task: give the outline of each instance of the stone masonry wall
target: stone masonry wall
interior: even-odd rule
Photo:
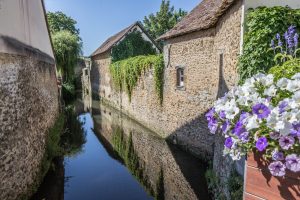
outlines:
[[[214,149],[214,136],[208,134],[207,125],[204,115],[218,96],[222,95],[227,89],[232,87],[236,82],[238,77],[236,67],[240,44],[241,20],[241,3],[239,2],[231,7],[214,28],[189,34],[168,40],[164,47],[165,70],[164,81],[164,98],[162,106],[160,104],[154,88],[154,82],[153,71],[146,72],[139,81],[137,87],[134,89],[130,103],[128,97],[124,92],[115,91],[113,87],[109,71],[109,53],[92,58],[93,62],[92,71],[92,80],[93,90],[97,92],[102,99],[138,121],[155,132],[188,150],[194,154],[200,156],[212,156]],[[181,89],[176,88],[176,67],[184,67],[185,87]],[[224,63],[223,70],[220,70],[219,61],[219,56],[220,52],[224,52]],[[96,77],[100,75],[100,81]]]
[[[0,199],[10,200],[19,199],[22,195],[26,195],[36,180],[39,173],[41,161],[45,151],[45,146],[46,132],[54,123],[59,111],[58,104],[58,91],[56,81],[55,68],[54,64],[51,64],[37,60],[33,57],[12,55],[0,53],[0,60],[0,131]]]
[[[242,8],[242,1],[235,1],[231,8],[224,14],[222,18],[218,23],[216,30],[215,45],[217,58],[216,59],[219,72],[219,90],[217,94],[218,98],[223,96],[225,92],[226,92],[234,86],[236,85],[239,79],[237,68],[238,57],[240,53],[241,30]],[[225,138],[221,134],[217,134],[215,140],[215,144],[213,164],[214,171],[216,172],[221,182],[224,186],[222,188],[225,195],[230,199],[228,190],[226,182],[230,176],[232,171],[234,168],[239,169],[244,168],[244,163],[243,161],[235,163],[232,160],[229,156],[224,157],[223,154],[224,144]],[[220,55],[223,54],[223,68],[220,64]],[[243,170],[240,170],[239,173],[243,173]],[[237,167],[233,166],[236,164]]]

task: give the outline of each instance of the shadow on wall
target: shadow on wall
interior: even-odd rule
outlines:
[[[215,149],[214,145],[221,145],[223,148],[223,142],[216,141],[215,136],[211,134],[207,126],[207,121],[205,116],[206,112],[205,112],[200,115],[194,119],[186,123],[171,134],[167,139],[173,143],[177,144],[193,154],[200,157],[205,160],[212,158],[215,153]],[[220,54],[219,61],[219,76],[218,93],[217,91],[216,99],[223,97],[226,92],[228,92],[228,87],[224,78],[224,67],[223,54]],[[224,151],[222,149],[217,151]]]
[[[50,64],[55,64],[55,61],[53,57],[43,52],[38,49],[26,44],[25,44],[17,39],[7,36],[1,35],[0,33],[0,45],[1,43],[0,51],[2,51],[6,52],[7,50],[12,51],[21,55],[24,55],[30,57],[36,57],[38,61],[39,60],[42,61],[47,62]]]
[[[92,94],[94,99],[97,99],[99,96],[100,86],[100,82],[101,76],[98,69],[97,68],[97,67],[93,61],[90,74],[91,77],[90,78],[91,84],[90,82],[92,89],[91,87],[92,91]],[[94,96],[95,95],[97,96]]]
[[[210,134],[209,135],[209,130],[207,126],[206,118],[205,117],[205,113],[204,113],[192,120],[186,123],[182,126],[177,129],[171,134],[168,136],[167,140],[172,143],[178,145],[185,150],[200,158],[204,160],[210,160],[213,156],[213,151],[214,135]]]
[[[174,158],[182,173],[186,179],[189,183],[192,189],[195,193],[199,200],[200,199],[204,200],[206,199],[210,199],[208,194],[207,193],[207,189],[206,180],[205,176],[203,172],[205,172],[207,167],[205,163],[199,162],[191,157],[193,157],[193,156],[187,153],[180,150],[175,146],[171,144],[167,144]],[[199,187],[199,186],[199,182],[201,182],[203,186]]]

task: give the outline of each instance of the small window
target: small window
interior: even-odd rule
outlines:
[[[85,75],[88,76],[88,71],[89,70],[85,69]]]
[[[184,69],[182,68],[177,68],[177,87],[184,87]]]

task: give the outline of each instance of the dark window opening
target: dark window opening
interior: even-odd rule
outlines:
[[[184,87],[184,69],[182,68],[177,68],[177,87]]]

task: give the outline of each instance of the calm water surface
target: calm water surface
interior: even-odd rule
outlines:
[[[193,200],[200,199],[204,200],[209,199],[204,174],[205,167],[200,161],[189,154],[168,143],[141,125],[125,116],[112,108],[101,104],[97,101],[93,101],[90,112],[78,115],[85,129],[87,142],[83,145],[83,150],[76,156],[55,159],[55,170],[50,170],[41,186],[39,190],[32,199],[63,200],[131,200],[166,199]]]

